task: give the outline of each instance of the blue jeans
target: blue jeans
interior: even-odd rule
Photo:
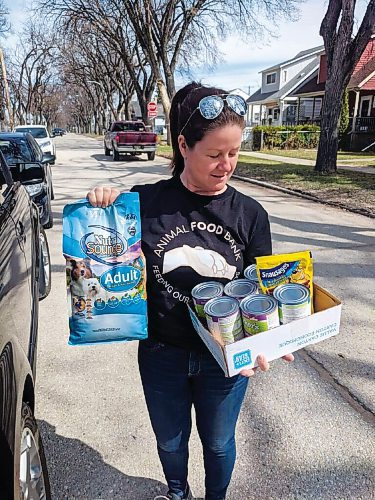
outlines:
[[[205,473],[206,500],[224,500],[231,477],[236,457],[235,428],[248,383],[248,379],[239,375],[226,379],[222,370],[209,352],[202,353],[192,352],[150,340],[139,342],[138,360],[145,397],[153,429],[156,436],[158,452],[170,492],[174,493],[182,497],[187,485],[188,467],[188,443],[192,426],[191,407],[195,407],[197,428],[203,446]]]

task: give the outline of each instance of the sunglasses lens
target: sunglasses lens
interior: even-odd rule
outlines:
[[[246,114],[247,107],[246,102],[241,96],[231,94],[226,97],[226,99],[227,103],[232,110],[238,114],[238,115],[243,116]]]
[[[219,96],[208,96],[200,100],[199,109],[202,116],[206,119],[213,119],[217,117],[221,112],[223,108],[224,104],[223,99]]]

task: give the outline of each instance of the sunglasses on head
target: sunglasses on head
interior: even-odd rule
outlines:
[[[180,131],[180,135],[189,122],[195,112],[199,110],[202,117],[209,120],[215,119],[220,115],[224,108],[225,101],[230,109],[240,116],[245,116],[247,109],[247,105],[245,99],[238,95],[232,94],[224,94],[220,95],[213,95],[204,97],[200,100],[197,108],[195,108]]]

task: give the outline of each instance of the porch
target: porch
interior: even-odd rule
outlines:
[[[375,139],[375,117],[365,117],[361,116],[363,117],[358,117],[354,119],[354,127],[353,124],[353,118],[350,118],[350,123],[349,127],[353,133],[360,133],[369,134],[373,133]]]

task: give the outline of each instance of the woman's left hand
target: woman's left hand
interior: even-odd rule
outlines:
[[[269,364],[264,355],[261,354],[257,356],[258,367],[251,369],[245,369],[240,372],[240,375],[247,377],[250,377],[254,375],[258,368],[262,371],[268,371],[269,369]],[[294,359],[294,355],[292,354],[288,354],[286,355],[281,358],[288,362],[292,362]]]

